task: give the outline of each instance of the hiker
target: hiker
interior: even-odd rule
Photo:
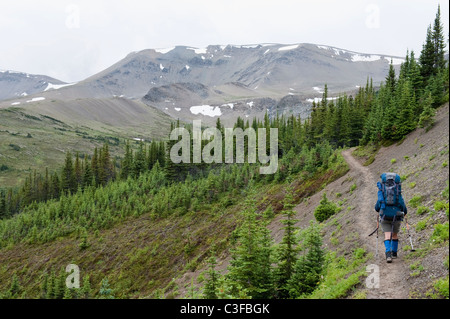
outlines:
[[[401,179],[399,175],[395,173],[383,173],[381,176],[381,183],[377,182],[378,192],[378,199],[374,209],[380,214],[382,231],[384,232],[385,236],[384,245],[385,243],[386,262],[391,263],[393,258],[397,258],[398,246],[398,234],[403,217],[407,214],[407,208],[401,193]]]

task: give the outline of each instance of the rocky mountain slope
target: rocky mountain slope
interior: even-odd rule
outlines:
[[[6,70],[0,70],[0,101],[20,97],[24,97],[45,91],[52,88],[59,88],[67,85],[64,82],[44,75],[38,75]]]
[[[82,107],[94,99],[109,101],[114,98],[121,98],[124,103],[123,108],[130,104],[127,100],[139,101],[151,107],[155,107],[173,118],[188,121],[199,118],[211,125],[220,116],[223,123],[234,123],[238,116],[245,118],[262,117],[267,110],[270,115],[281,114],[308,115],[312,101],[320,99],[327,83],[330,97],[346,92],[350,94],[366,83],[368,77],[372,78],[375,86],[384,80],[391,60],[397,68],[404,59],[376,54],[364,54],[327,46],[308,44],[285,45],[281,44],[259,44],[255,45],[212,45],[205,48],[196,48],[181,46],[164,49],[150,49],[132,53],[107,69],[84,80],[77,83],[65,84],[54,79],[42,78],[30,89],[21,84],[17,87],[0,85],[0,100],[10,98],[0,103],[0,108],[17,107],[35,109],[37,104],[30,105],[31,102],[40,102],[38,106],[44,106],[48,109],[57,110],[49,105],[49,101],[56,101],[68,111],[75,100]],[[0,76],[10,81],[20,75],[3,72]],[[79,121],[87,122],[92,119],[88,115]],[[23,81],[30,75],[21,75]],[[71,114],[63,115],[72,119]],[[23,98],[22,93],[29,95]]]

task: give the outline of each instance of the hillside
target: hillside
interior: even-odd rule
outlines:
[[[421,129],[417,129],[409,135],[400,143],[381,148],[376,155],[373,163],[363,167],[366,157],[359,161],[353,157],[350,149],[343,154],[349,164],[350,170],[347,174],[329,185],[323,190],[295,208],[298,213],[297,218],[303,221],[300,225],[305,226],[308,220],[313,219],[313,213],[324,191],[334,202],[342,202],[343,211],[328,222],[324,230],[328,248],[346,256],[350,255],[356,248],[364,247],[367,252],[375,255],[376,237],[367,237],[376,227],[376,213],[374,207],[376,200],[376,184],[382,172],[393,171],[402,176],[403,184],[402,192],[408,209],[408,222],[411,228],[411,234],[416,252],[410,252],[409,241],[404,222],[400,234],[400,257],[391,264],[386,264],[384,257],[383,235],[380,229],[378,258],[371,257],[366,263],[380,266],[380,289],[366,289],[362,280],[353,294],[370,298],[397,299],[430,297],[428,293],[435,293],[433,285],[437,280],[447,278],[448,286],[448,217],[443,210],[437,210],[434,205],[440,201],[448,201],[448,190],[449,170],[448,166],[449,138],[449,107],[447,103],[437,111],[435,126],[428,133]],[[276,238],[280,238],[279,224],[275,222],[272,227]],[[440,237],[435,230],[445,223],[447,228]],[[440,194],[447,188],[447,199]],[[420,201],[412,200],[420,196]],[[394,164],[393,159],[397,160]]]
[[[314,212],[324,193],[341,207],[341,211],[324,223],[322,230],[326,249],[346,259],[352,258],[357,249],[363,248],[367,255],[357,269],[347,268],[331,283],[337,287],[341,285],[346,289],[336,294],[330,286],[319,287],[318,291],[312,298],[412,299],[439,296],[435,284],[441,280],[448,288],[448,258],[449,254],[448,229],[448,190],[449,170],[448,166],[449,138],[449,104],[438,109],[435,126],[429,131],[418,129],[410,134],[400,143],[381,148],[376,154],[374,162],[367,166],[363,166],[368,158],[352,155],[355,149],[344,150],[343,155],[349,167],[348,173],[332,182],[321,190],[309,197],[298,197],[301,202],[295,208],[298,228],[303,229],[308,227],[311,220],[315,220]],[[383,235],[381,228],[379,233],[378,254],[376,259],[376,235],[367,237],[376,227],[376,213],[374,209],[377,189],[376,184],[381,173],[390,171],[397,172],[403,178],[403,195],[408,207],[408,219],[415,252],[411,252],[409,239],[404,221],[399,237],[400,241],[400,256],[391,264],[386,264],[384,254]],[[380,267],[380,289],[367,289],[365,282],[365,267],[374,264]],[[187,295],[192,280],[200,285],[207,267],[195,272],[187,272],[177,281],[178,287],[187,287],[181,290]],[[279,215],[268,226],[276,243],[280,243],[284,233],[283,216]],[[217,269],[225,274],[230,261],[230,255],[226,253],[220,256]],[[439,210],[435,208],[435,202],[447,202],[447,216],[443,207]],[[354,274],[358,274],[353,284],[345,281]],[[421,199],[419,204],[414,203],[418,195]],[[446,198],[441,194],[447,189]],[[393,165],[391,159],[398,159]]]
[[[0,189],[8,187],[21,185],[25,177],[34,172],[43,173],[47,167],[50,172],[59,168],[67,152],[91,153],[92,149],[108,141],[113,156],[122,156],[125,140],[142,139],[148,141],[156,139],[165,139],[169,131],[171,118],[156,109],[134,101],[117,98],[107,99],[81,99],[65,100],[53,99],[49,101],[36,101],[0,110],[0,166],[4,166],[0,174]]]
[[[434,207],[437,201],[449,202],[441,194],[446,187],[448,193],[448,152],[449,112],[448,104],[438,110],[435,126],[427,132],[422,129],[417,129],[406,137],[403,142],[382,148],[378,151],[372,164],[364,166],[365,158],[357,159],[352,155],[353,149],[347,149],[342,154],[348,166],[339,163],[326,171],[314,175],[312,179],[306,179],[300,174],[289,183],[273,183],[246,189],[243,193],[235,192],[197,211],[184,215],[174,214],[163,217],[156,217],[151,213],[136,217],[128,217],[107,229],[88,234],[88,249],[80,250],[82,236],[78,233],[43,244],[20,243],[0,249],[0,263],[4,265],[0,272],[1,290],[8,286],[11,271],[19,276],[21,285],[27,288],[24,296],[37,297],[41,291],[40,280],[45,272],[57,271],[71,262],[82,268],[82,276],[89,275],[92,287],[99,287],[101,280],[107,276],[118,298],[181,298],[191,294],[191,284],[197,290],[203,286],[208,267],[206,263],[213,247],[218,256],[218,270],[225,274],[230,262],[230,249],[235,239],[235,229],[243,221],[240,212],[244,204],[238,203],[243,199],[256,201],[257,210],[261,215],[270,205],[276,215],[268,226],[276,243],[280,242],[283,235],[283,228],[281,210],[286,187],[290,184],[295,191],[295,201],[299,204],[294,208],[300,229],[305,229],[314,218],[314,211],[325,191],[329,199],[343,208],[337,214],[320,225],[326,251],[335,254],[330,263],[339,262],[342,268],[339,274],[326,274],[330,281],[319,286],[312,298],[425,298],[440,295],[434,287],[435,281],[448,279],[448,231],[434,231],[448,224],[448,215]],[[409,252],[409,243],[404,229],[400,232],[401,248],[400,257],[391,264],[385,264],[380,237],[378,258],[375,258],[375,238],[366,236],[376,227],[374,207],[376,199],[376,183],[380,172],[394,170],[404,177],[403,193],[409,209],[408,220],[410,224],[416,252]],[[379,289],[367,289],[364,283],[366,275],[365,267],[372,264],[379,265],[381,278]],[[411,204],[413,196],[422,195],[420,206],[430,209],[419,216],[420,211]],[[340,257],[353,262],[344,265]],[[393,158],[398,160],[391,164]]]

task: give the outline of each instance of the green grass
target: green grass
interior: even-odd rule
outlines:
[[[419,206],[417,209],[417,215],[423,215],[431,211],[430,210],[428,207],[423,206]]]
[[[375,160],[376,155],[380,149],[380,145],[378,144],[367,144],[369,145],[362,146],[358,146],[352,153],[353,156],[359,158],[364,161],[364,166],[368,166],[374,162]]]
[[[314,299],[334,299],[343,298],[349,295],[355,287],[361,284],[362,280],[367,274],[365,267],[365,264],[371,256],[362,248],[357,248],[349,258],[342,257],[338,257],[335,252],[330,252],[327,257],[328,261],[328,265],[324,279],[319,285],[318,288],[307,298]]]
[[[413,196],[409,202],[409,203],[412,208],[416,208],[421,204],[423,199],[421,195],[417,195]]]

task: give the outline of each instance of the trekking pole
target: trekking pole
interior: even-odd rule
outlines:
[[[409,251],[413,252],[416,251],[414,248],[411,235],[410,232],[409,225],[407,221],[406,215],[405,214],[405,219],[407,231],[411,246],[411,250]]]
[[[379,216],[377,216],[377,226],[375,230],[370,234],[368,235],[369,237],[373,235],[376,231],[377,234],[376,239],[376,259],[378,256],[378,240],[379,236],[378,238],[379,232],[378,234],[379,226]]]

